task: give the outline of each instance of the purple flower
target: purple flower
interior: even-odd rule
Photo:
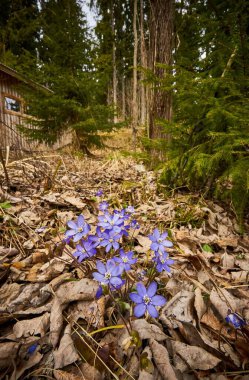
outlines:
[[[95,196],[100,197],[102,196],[104,192],[102,191],[104,190],[100,189],[96,192]]]
[[[247,323],[241,316],[236,313],[232,313],[230,309],[229,308],[227,317],[225,318],[226,322],[231,324],[236,329],[238,329],[246,325]]]
[[[96,265],[98,272],[94,272],[93,275],[94,279],[101,283],[102,284],[113,286],[115,288],[116,288],[121,285],[122,285],[123,281],[122,281],[121,277],[120,277],[124,269],[122,265],[116,265],[115,261],[112,259],[107,260],[106,266],[105,264],[103,264],[99,259],[96,264]]]
[[[35,343],[30,346],[28,348],[27,352],[28,356],[32,356],[36,350],[37,346],[38,348],[38,343]]]
[[[66,231],[65,235],[67,239],[69,236],[70,238],[73,237],[73,241],[76,242],[78,242],[83,237],[87,235],[90,230],[90,226],[85,222],[84,217],[83,215],[79,215],[79,216],[76,221],[77,222],[71,221],[70,220],[67,224],[70,229]]]
[[[95,248],[96,245],[92,242],[87,240],[88,241],[83,241],[82,239],[81,244],[82,245],[78,244],[76,247],[76,251],[72,254],[79,260],[77,261],[81,262],[85,259],[94,256],[96,253],[97,252]]]
[[[105,211],[108,209],[109,205],[109,203],[105,201],[101,202],[99,205],[99,209],[104,212]]]
[[[107,212],[103,215],[101,215],[98,217],[99,221],[98,226],[110,231],[112,230],[118,233],[120,232],[124,223],[124,221],[120,216],[119,214],[114,214],[112,215]]]
[[[164,270],[170,273],[171,269],[169,266],[170,265],[174,264],[174,260],[168,258],[168,254],[165,252],[161,254],[157,254],[153,260],[154,261],[156,261],[156,268],[158,272],[162,272]]]
[[[155,295],[157,290],[157,285],[154,281],[148,286],[147,290],[144,285],[142,283],[138,283],[137,286],[137,293],[134,292],[129,294],[130,299],[137,305],[134,308],[134,315],[138,318],[144,315],[146,311],[154,318],[158,318],[158,312],[155,306],[162,306],[166,303],[166,299],[162,296],[158,295]]]
[[[125,210],[127,213],[131,214],[135,212],[135,210],[133,206],[128,206]]]
[[[112,248],[116,251],[119,247],[118,239],[119,241],[122,235],[118,234],[114,231],[107,231],[102,234],[103,239],[99,244],[99,245],[105,247],[107,254]]]
[[[96,230],[96,234],[94,235],[90,235],[88,236],[88,240],[95,243],[95,247],[97,247],[103,240],[103,232],[102,232],[100,227],[97,227]]]
[[[139,229],[140,227],[140,226],[137,221],[138,220],[133,219],[130,223],[130,227],[133,229]]]
[[[173,245],[174,244],[170,241],[166,239],[168,235],[167,232],[160,234],[159,230],[157,229],[155,229],[153,233],[154,234],[148,235],[148,236],[152,243],[150,247],[151,250],[155,252],[161,251],[159,252],[164,252],[166,247],[172,247]]]
[[[125,253],[123,249],[120,249],[120,257],[114,257],[115,262],[120,263],[122,263],[124,267],[124,271],[125,269],[127,271],[131,269],[131,265],[136,263],[137,262],[137,258],[133,258],[134,253],[132,251],[126,252]]]

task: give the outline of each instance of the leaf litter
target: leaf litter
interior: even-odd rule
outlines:
[[[246,379],[249,372],[248,327],[236,330],[224,323],[229,310],[248,320],[249,310],[248,274],[249,268],[249,237],[245,234],[241,236],[235,217],[220,205],[201,199],[198,194],[175,193],[171,196],[166,195],[157,184],[156,174],[130,158],[98,159],[48,155],[37,159],[29,158],[9,163],[7,167],[12,187],[1,189],[0,219],[1,223],[0,242],[0,379],[15,379],[52,377],[56,379],[201,379]],[[160,311],[159,320],[143,318],[131,320],[132,335],[128,333],[121,320],[115,319],[118,328],[114,329],[115,314],[108,295],[98,300],[95,296],[99,284],[91,278],[93,269],[90,264],[82,271],[72,258],[72,248],[68,247],[66,252],[63,240],[66,222],[80,214],[93,224],[97,216],[97,201],[95,195],[100,188],[104,191],[106,198],[114,206],[133,205],[141,228],[134,233],[134,250],[146,261],[151,242],[146,235],[155,227],[169,231],[175,245],[168,250],[175,261],[170,275],[161,273],[159,279],[168,302]],[[1,207],[4,202],[8,202],[8,207]]]

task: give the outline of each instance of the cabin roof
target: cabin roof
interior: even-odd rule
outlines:
[[[18,80],[19,81],[29,85],[30,86],[34,88],[42,90],[48,92],[53,93],[53,91],[46,87],[32,80],[27,78],[23,75],[19,73],[15,70],[8,66],[0,62],[0,72],[3,72],[8,75]]]

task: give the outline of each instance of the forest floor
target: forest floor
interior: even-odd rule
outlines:
[[[50,154],[10,162],[7,167],[11,185],[9,190],[0,194],[0,379],[52,378],[73,380],[128,379],[150,380],[199,379],[249,379],[249,331],[243,320],[249,320],[249,299],[248,284],[249,262],[249,237],[240,234],[234,215],[219,204],[205,200],[198,194],[192,194],[172,192],[171,196],[166,196],[157,184],[157,174],[147,169],[142,162],[114,153],[98,157],[76,157],[69,154]],[[120,291],[115,303],[109,294],[96,299],[98,284],[92,277],[95,267],[95,259],[85,260],[80,267],[72,255],[76,245],[64,243],[67,222],[82,214],[93,231],[98,219],[100,199],[108,201],[112,210],[134,205],[133,218],[137,220],[140,226],[129,238],[138,261],[127,278],[132,280],[143,270],[143,282],[148,284],[151,274],[152,259],[151,242],[148,236],[156,227],[161,231],[168,231],[173,247],[168,249],[169,257],[174,260],[170,273],[164,271],[155,275],[160,294],[167,298],[167,303],[159,310],[159,318],[130,316],[132,303],[126,293],[126,287]],[[224,321],[229,313],[232,322],[237,322],[243,327],[235,329]],[[103,249],[98,249],[97,257],[104,259]],[[103,189],[103,197],[96,197],[96,191]],[[133,331],[130,335],[124,323]],[[122,315],[120,319],[117,307]]]

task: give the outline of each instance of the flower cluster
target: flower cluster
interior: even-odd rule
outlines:
[[[165,248],[169,248],[173,246],[172,242],[171,241],[167,239],[168,235],[167,232],[160,234],[159,230],[157,229],[156,228],[152,234],[148,236],[152,243],[151,244],[150,248],[153,252],[154,253],[153,260],[154,261],[156,265],[156,269],[158,272],[162,272],[164,270],[168,272],[170,272],[170,267],[174,262],[173,260],[168,258],[168,254]]]
[[[83,215],[78,216],[77,221],[70,221],[67,223],[68,229],[65,234],[65,243],[74,243],[75,249],[73,255],[81,265],[87,260],[94,260],[97,269],[93,273],[93,277],[100,285],[96,296],[99,297],[103,294],[103,290],[109,289],[115,295],[119,291],[119,297],[127,296],[127,290],[136,290],[136,292],[130,292],[129,299],[136,304],[134,308],[134,317],[140,317],[147,313],[154,318],[158,317],[157,307],[163,306],[166,302],[165,298],[160,295],[156,295],[157,288],[157,284],[154,280],[156,273],[164,270],[170,273],[170,266],[174,262],[169,258],[165,248],[172,247],[172,242],[167,239],[167,233],[161,233],[156,228],[149,237],[151,241],[152,260],[149,264],[152,270],[153,276],[148,276],[147,269],[142,259],[140,260],[132,250],[133,238],[135,231],[140,228],[138,223],[134,216],[135,210],[133,206],[128,206],[122,210],[112,209],[107,201],[101,200],[99,203],[99,211],[98,220],[96,226],[91,226],[85,219]],[[132,285],[129,280],[132,278],[137,281],[136,287],[130,289]],[[104,191],[100,190],[96,193],[96,197],[102,197]],[[149,284],[147,289],[141,281],[147,280]],[[133,267],[141,261],[140,267]],[[132,271],[132,277],[127,272]],[[121,292],[125,287],[125,292]]]

